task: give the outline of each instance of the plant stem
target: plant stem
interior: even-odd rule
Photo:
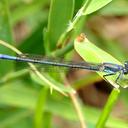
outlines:
[[[75,94],[71,93],[69,95],[71,99],[77,114],[80,122],[81,128],[87,128],[86,123],[85,125],[84,117],[82,113],[80,105]]]
[[[58,49],[51,53],[51,56],[60,57],[64,55],[73,49],[74,42],[72,42],[66,45],[66,46],[61,49]]]
[[[86,124],[84,120],[84,117],[81,110],[81,107],[77,99],[76,93],[69,92],[69,96],[71,99],[74,107],[78,116],[80,122],[80,126],[82,126],[79,128],[87,128]],[[61,75],[64,82],[65,86],[71,86],[68,81],[62,73]]]
[[[64,46],[67,39],[70,34],[75,27],[76,30],[76,26],[78,22],[79,22],[83,15],[84,16],[86,13],[86,9],[87,9],[89,4],[90,4],[92,0],[87,0],[84,4],[79,10],[73,19],[69,24],[65,31],[64,30],[64,34],[63,32],[58,41],[57,47],[58,45],[58,47],[62,46],[63,43],[63,47]]]
[[[44,110],[46,102],[48,91],[48,90],[45,86],[44,89],[43,87],[39,93],[38,101],[37,101],[35,113],[35,128],[41,128],[43,123],[43,118],[46,118],[44,116],[45,110]]]
[[[0,84],[3,84],[9,81],[10,80],[15,79],[22,76],[27,74],[28,72],[29,74],[29,69],[23,69],[12,73],[10,73],[6,75],[2,78],[1,77]]]

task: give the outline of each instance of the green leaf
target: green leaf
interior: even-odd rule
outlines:
[[[8,42],[12,42],[13,41],[12,36],[12,32],[10,22],[9,12],[8,8],[8,4],[7,0],[1,0],[0,3],[0,39]]]
[[[77,90],[83,87],[86,87],[88,85],[92,84],[92,83],[101,81],[102,78],[98,75],[95,73],[91,73],[85,76],[80,78],[81,79],[76,80],[71,84],[73,88],[77,89]],[[86,84],[85,82],[86,80]]]
[[[91,0],[91,1],[88,6],[85,12],[85,14],[89,14],[94,12],[105,6],[113,0]]]
[[[35,30],[30,34],[28,38],[27,38],[23,41],[22,42],[20,46],[19,45],[19,49],[24,53],[28,53],[39,54],[44,54],[43,38],[42,31],[46,24],[47,23],[43,23],[39,24],[39,26],[35,29],[37,30]],[[36,42],[38,43],[35,43]]]
[[[103,15],[107,15],[111,16],[109,15],[114,16],[112,15],[116,16],[114,15],[119,16],[125,16],[126,15],[127,17],[128,13],[128,7],[127,9],[128,5],[128,1],[126,0],[115,0],[113,1],[107,6],[99,11],[100,14]]]
[[[104,51],[93,44],[86,38],[82,41],[84,42],[80,42],[77,38],[75,41],[74,45],[75,49],[78,53],[85,61],[93,63],[102,63],[106,62],[111,63],[122,65],[120,62],[109,54]],[[117,73],[118,74],[114,75],[106,77],[106,78],[113,86],[117,88],[119,87],[119,85],[121,86],[125,88],[128,86],[127,80],[128,79],[124,77],[122,80],[119,80],[119,84],[120,85],[116,84],[115,81],[119,74]],[[103,75],[107,74],[102,72],[96,72],[103,78],[104,78]]]
[[[97,123],[96,128],[100,128],[104,127],[107,120],[116,102],[119,96],[120,92],[120,90],[118,89],[113,89],[111,93],[105,106],[103,111],[102,112],[100,117]]]
[[[65,94],[65,92],[75,93],[75,91],[72,87],[68,86],[68,88],[66,85],[66,88],[63,84],[56,80],[52,77],[46,73],[45,72],[41,72],[42,76],[44,77],[45,81],[44,81],[41,79],[37,77],[38,76],[33,73],[31,73],[31,76],[34,81],[40,85],[45,86],[47,89],[47,87],[51,89],[53,89],[63,94]],[[47,83],[45,82],[48,81]]]
[[[12,25],[14,25],[18,22],[33,14],[34,13],[39,12],[42,8],[47,2],[47,0],[42,0],[44,1],[40,0],[36,0],[32,2],[31,2],[28,4],[23,3],[19,3],[19,7],[18,5],[12,12],[12,16],[11,21]]]
[[[18,126],[20,122],[21,126],[20,124],[21,127],[20,128],[24,127],[25,128],[29,128],[27,127],[31,125],[32,126],[29,121],[28,119],[29,115],[30,117],[32,113],[31,114],[30,110],[25,110],[27,109],[23,110],[25,109],[15,109],[11,110],[9,109],[7,110],[5,109],[0,110],[4,112],[3,115],[1,112],[0,115],[1,115],[0,118],[2,117],[2,119],[0,119],[0,127],[3,128],[10,126],[9,127],[9,128],[13,128],[17,126],[20,127]]]
[[[49,16],[48,23],[48,29],[47,29],[49,40],[49,44],[46,45],[50,46],[50,49],[55,49],[58,39],[62,32],[64,32],[64,31],[68,25],[73,15],[74,7],[74,0],[52,0],[51,3]]]

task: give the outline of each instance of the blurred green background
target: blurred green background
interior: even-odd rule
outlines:
[[[128,0],[114,0],[104,7],[93,12],[88,15],[81,17],[78,23],[71,32],[67,34],[61,48],[57,46],[60,42],[62,35],[70,25],[72,20],[85,1],[83,0],[9,0],[0,0],[0,39],[12,45],[24,53],[37,54],[49,56],[54,56],[67,59],[68,60],[81,60],[80,56],[75,51],[73,45],[74,40],[79,33],[84,32],[89,40],[99,47],[112,55],[123,63],[128,57]],[[85,123],[88,128],[95,128],[95,126],[106,102],[113,88],[113,87],[104,81],[97,74],[79,70],[67,70],[62,73],[58,69],[53,71],[49,67],[48,72],[42,72],[43,76],[65,93],[69,92],[69,96],[65,96],[53,89],[47,83],[40,81],[30,69],[28,65],[22,63],[0,60],[0,128],[73,128],[85,128],[82,125],[76,109],[76,105],[73,99],[77,100],[79,104],[79,109],[81,109]],[[128,89],[120,88],[120,94],[118,100],[112,110],[112,112],[107,121],[105,128],[128,128]],[[13,51],[4,46],[0,45],[0,53],[12,55],[17,55]],[[72,97],[70,92],[73,87],[77,92],[76,96]],[[100,6],[96,0],[91,0],[94,4],[90,8],[94,9],[96,5]],[[67,89],[65,86],[65,79],[70,83],[71,87]],[[106,0],[99,0],[99,3],[103,1]]]

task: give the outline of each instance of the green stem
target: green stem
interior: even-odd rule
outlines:
[[[66,41],[68,37],[71,33],[74,28],[76,29],[76,26],[78,22],[79,22],[82,17],[82,16],[86,15],[86,11],[88,7],[88,6],[91,2],[93,0],[87,0],[81,8],[80,10],[79,8],[79,10],[73,19],[70,23],[66,30],[64,32],[60,37],[58,41],[58,45],[57,43],[58,47],[62,46],[62,43],[64,47]]]
[[[70,42],[72,43],[69,43],[64,47],[62,49],[58,49],[51,53],[51,56],[60,57],[64,55],[73,49],[74,42]]]
[[[112,91],[106,104],[103,111],[102,112],[100,117],[97,123],[96,128],[104,128],[105,126],[105,124],[114,106],[117,100],[120,93],[120,90],[116,88],[115,87]]]
[[[10,80],[15,79],[22,76],[27,74],[28,72],[29,74],[29,69],[24,69],[11,73],[8,74],[2,78],[1,77],[0,84],[3,84],[9,81]]]
[[[40,92],[36,106],[35,120],[35,128],[41,128],[43,123],[43,118],[46,118],[42,115],[44,115],[44,110],[47,97],[48,89],[49,88],[42,88]]]

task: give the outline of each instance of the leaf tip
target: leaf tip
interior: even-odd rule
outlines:
[[[77,35],[76,41],[77,39],[77,42],[83,42],[85,40],[86,36],[84,33],[81,33],[78,37]]]

